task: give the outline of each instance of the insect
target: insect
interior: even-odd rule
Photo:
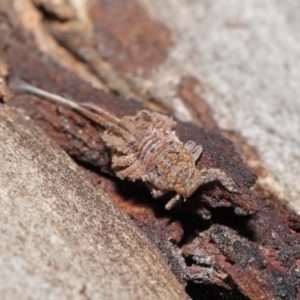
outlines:
[[[234,181],[224,172],[219,169],[213,168],[198,170],[195,165],[201,155],[203,150],[202,146],[198,145],[193,141],[189,141],[184,144],[179,140],[175,132],[176,122],[171,118],[156,112],[151,112],[147,110],[138,111],[134,116],[125,116],[119,119],[101,108],[88,104],[80,104],[43,90],[17,79],[13,84],[13,88],[34,94],[65,105],[73,109],[97,124],[105,128],[101,136],[106,145],[111,151],[111,156],[112,168],[119,179],[128,179],[131,181],[141,180],[147,184],[154,198],[158,198],[169,192],[174,192],[174,195],[165,206],[166,210],[170,210],[183,200],[191,196],[201,185],[214,181],[219,181],[229,192],[237,192],[234,188]]]

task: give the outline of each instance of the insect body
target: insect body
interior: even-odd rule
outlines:
[[[159,113],[142,110],[133,116],[128,116],[118,119],[102,109],[88,104],[79,104],[37,88],[21,81],[17,81],[13,86],[18,88],[54,101],[67,105],[106,129],[100,136],[110,149],[112,154],[112,167],[116,175],[121,179],[128,179],[132,181],[141,180],[147,184],[151,190],[153,197],[158,198],[169,192],[175,192],[175,196],[165,205],[166,209],[170,209],[177,205],[181,198],[185,199],[191,196],[199,186],[212,181],[218,181],[229,191],[234,192],[234,181],[225,173],[218,169],[197,169],[195,165],[201,154],[203,149],[193,141],[188,141],[185,145],[180,141],[175,132],[176,122],[170,118]]]
[[[175,130],[176,123],[170,118],[159,113],[143,110],[138,112],[135,116],[126,116],[121,119],[119,125],[124,130],[106,130],[102,136],[106,144],[112,151],[112,166],[117,176],[122,179],[127,178],[132,181],[140,179],[145,182],[150,187],[153,197],[157,198],[162,196],[168,192],[173,191],[177,194],[166,204],[166,209],[171,209],[179,202],[181,197],[185,199],[192,195],[198,187],[208,182],[217,180],[221,182],[223,186],[233,192],[234,181],[223,172],[218,169],[206,169],[198,170],[195,165],[202,152],[202,147],[193,141],[183,144],[176,135]]]

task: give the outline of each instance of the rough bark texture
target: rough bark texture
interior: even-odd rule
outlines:
[[[118,97],[106,94],[90,86],[60,67],[45,55],[41,60],[41,54],[34,49],[33,41],[21,31],[17,31],[18,38],[11,38],[9,46],[2,51],[3,60],[10,66],[11,76],[17,76],[35,85],[59,95],[66,95],[75,101],[86,102],[88,97],[88,103],[99,105],[115,116],[120,117],[134,114],[143,107],[140,103],[130,100],[122,101]],[[180,139],[184,142],[191,140],[195,141],[204,148],[203,154],[197,165],[202,168],[220,168],[234,179],[238,187],[244,191],[246,195],[231,194],[216,188],[213,192],[217,195],[218,201],[211,199],[212,206],[234,206],[238,213],[243,214],[253,213],[255,209],[255,201],[249,201],[252,193],[248,190],[254,183],[257,177],[246,169],[241,159],[235,152],[231,143],[218,134],[200,129],[192,125],[181,123],[176,131]],[[101,167],[109,165],[110,161],[109,151],[104,146],[99,133],[103,128],[95,128],[81,116],[67,108],[60,108],[56,111],[57,105],[42,100],[40,113],[45,115],[35,116],[52,136],[59,141],[70,154],[79,160]],[[18,95],[11,100],[10,105],[16,104],[27,109],[32,117],[37,113],[35,97],[31,95]],[[227,156],[232,156],[232,160],[228,161]],[[70,133],[74,138],[69,139]],[[26,61],[26,65],[19,62]]]
[[[0,203],[1,235],[0,252],[1,262],[0,275],[1,295],[2,299],[119,299],[121,294],[122,299],[180,299],[187,298],[182,288],[168,269],[160,254],[127,217],[119,211],[109,198],[100,190],[93,187],[72,160],[55,144],[20,110],[2,106],[0,110],[0,192]]]
[[[241,191],[241,195],[229,193],[217,182],[203,186],[183,205],[170,212],[163,210],[167,198],[154,200],[143,184],[117,180],[111,175],[110,154],[99,135],[103,128],[87,120],[76,112],[31,95],[11,90],[12,98],[6,105],[22,107],[64,149],[81,164],[89,183],[102,188],[111,198],[159,248],[170,268],[193,299],[299,299],[299,285],[300,217],[280,203],[279,200],[296,201],[299,194],[295,185],[297,150],[298,137],[294,135],[296,131],[287,125],[283,135],[274,122],[276,118],[292,123],[299,107],[287,86],[278,90],[280,97],[289,101],[294,110],[285,115],[277,114],[267,118],[272,96],[270,81],[283,79],[294,82],[289,76],[296,76],[298,72],[283,65],[286,51],[276,52],[275,47],[283,47],[287,37],[280,35],[277,40],[267,31],[261,29],[287,24],[277,9],[289,7],[275,0],[259,5],[254,0],[243,4],[233,0],[225,4],[221,1],[137,1],[84,1],[76,0],[59,2],[35,0],[36,7],[28,0],[11,2],[2,0],[0,36],[3,37],[0,49],[0,77],[7,80],[16,76],[34,85],[78,102],[87,102],[100,106],[116,116],[132,115],[142,108],[149,107],[171,114],[188,123],[177,122],[176,133],[183,142],[193,140],[205,149],[196,168],[218,168],[230,175]],[[274,180],[274,171],[280,171],[278,179],[289,186],[284,192]],[[9,98],[6,87],[2,85],[0,96],[5,101]],[[287,174],[278,167],[282,161],[294,175]],[[250,189],[257,178],[251,171],[259,176],[254,192]],[[266,27],[261,26],[261,19],[267,20]],[[282,109],[279,105],[274,108],[275,113]],[[262,120],[260,131],[256,120]],[[144,103],[129,100],[130,96]],[[259,14],[264,8],[269,14]],[[72,20],[75,9],[77,20]],[[265,53],[274,54],[265,59]],[[219,130],[219,124],[228,130]],[[295,96],[298,90],[294,83]],[[261,98],[261,87],[265,98]],[[90,236],[98,233],[91,231]],[[265,147],[268,142],[272,147]],[[224,137],[230,138],[234,144]]]

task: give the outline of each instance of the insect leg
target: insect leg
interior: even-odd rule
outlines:
[[[125,169],[116,171],[116,175],[121,179],[123,179],[127,178],[133,182],[139,179],[140,179],[144,180],[145,175],[145,171],[137,160],[135,162]]]
[[[219,181],[228,191],[233,192],[239,192],[233,188],[235,183],[234,183],[233,179],[224,172],[218,169],[213,168],[211,169],[204,169],[200,171],[200,176],[202,180],[203,184],[214,181]]]
[[[122,127],[117,124],[111,123],[109,123],[105,126],[107,127],[107,131],[111,132],[116,135],[120,136],[126,140],[130,140],[134,138],[134,136],[126,130],[122,128]]]
[[[165,206],[166,211],[167,210],[170,210],[175,207],[175,206],[179,204],[180,200],[180,195],[176,194]]]
[[[197,144],[193,141],[191,140],[187,142],[186,142],[184,146],[186,149],[192,151],[193,149],[196,145]]]
[[[135,154],[129,154],[131,155],[121,156],[113,156],[112,159],[112,167],[115,168],[122,167],[126,167],[131,165],[135,162],[137,158]]]
[[[197,147],[196,145],[192,151],[194,160],[195,163],[197,160],[198,160],[202,153],[203,149],[201,145],[197,145]]]
[[[166,193],[163,191],[158,189],[152,188],[151,189],[151,193],[154,198],[158,198],[164,195]]]
[[[195,145],[197,144],[193,141],[191,140],[187,142],[184,146],[184,147],[192,153],[195,163],[199,158],[203,150],[202,146],[200,145]]]

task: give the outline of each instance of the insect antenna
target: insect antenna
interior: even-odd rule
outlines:
[[[105,128],[110,127],[110,124],[119,125],[120,119],[112,115],[99,107],[94,106],[93,104],[89,104],[81,103],[79,104],[75,102],[53,93],[44,90],[36,87],[18,78],[14,78],[10,80],[10,86],[13,90],[17,90],[30,93],[31,94],[42,97],[49,100],[57,103],[62,104],[76,111],[92,121],[97,124]],[[91,109],[97,112],[97,113],[92,112]],[[90,109],[85,108],[85,107],[89,107]]]

